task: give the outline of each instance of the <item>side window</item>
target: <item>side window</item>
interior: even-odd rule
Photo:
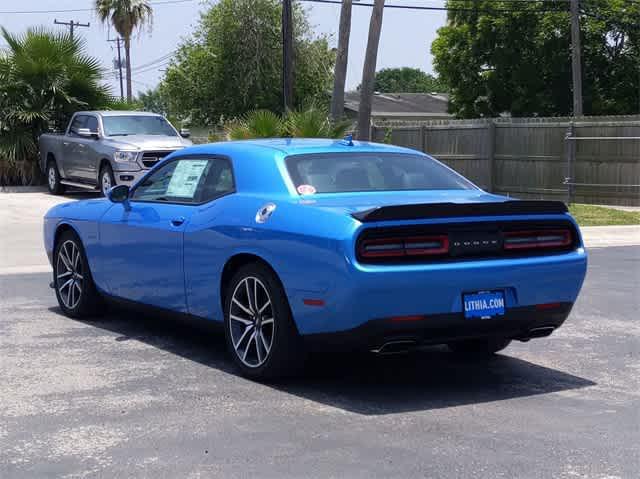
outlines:
[[[83,128],[87,119],[87,116],[83,115],[77,115],[74,119],[71,126],[70,131],[73,134],[77,134],[78,129]]]
[[[96,117],[92,116],[88,116],[87,119],[86,123],[85,128],[87,128],[92,132],[98,132],[98,121]]]
[[[207,174],[198,191],[198,202],[201,203],[207,202],[224,195],[233,192],[235,188],[230,161],[224,158],[213,158],[209,160],[211,165]]]
[[[162,166],[135,188],[131,200],[161,202],[190,203],[198,204],[206,202],[233,191],[234,187],[231,166],[228,160],[217,158],[186,158],[172,161]]]

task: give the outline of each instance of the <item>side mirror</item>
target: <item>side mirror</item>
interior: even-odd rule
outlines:
[[[107,196],[110,201],[114,203],[128,203],[129,194],[130,190],[129,185],[118,185],[111,188],[108,192]]]
[[[184,138],[189,138],[191,135],[190,131],[191,130],[182,128],[180,131],[180,136]]]
[[[94,132],[87,128],[80,128],[76,130],[76,133],[80,136],[88,138],[91,138],[98,139],[99,136],[97,131]]]

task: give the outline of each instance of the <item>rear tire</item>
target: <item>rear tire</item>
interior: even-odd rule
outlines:
[[[293,375],[304,368],[305,351],[293,319],[286,295],[280,282],[273,272],[265,265],[258,263],[251,263],[240,268],[233,276],[226,290],[224,307],[225,315],[225,334],[229,351],[242,374],[253,379],[271,379]]]
[[[103,303],[102,298],[96,288],[81,240],[73,231],[65,231],[60,236],[55,246],[53,260],[53,269],[54,287],[59,306],[65,314],[70,317],[83,319],[95,315],[102,309]]]
[[[54,195],[59,195],[63,193],[65,189],[61,182],[60,175],[55,160],[49,160],[47,164],[46,172],[47,180],[47,184],[49,192]]]
[[[448,344],[449,349],[454,352],[460,354],[474,356],[490,356],[506,348],[511,342],[511,340],[506,338],[488,338],[484,339],[465,340]]]
[[[105,163],[100,170],[99,181],[99,187],[102,195],[106,197],[108,192],[112,187],[116,186],[113,171],[111,165]]]

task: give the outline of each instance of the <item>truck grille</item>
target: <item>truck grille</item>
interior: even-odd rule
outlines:
[[[571,251],[578,246],[578,233],[570,221],[506,221],[487,223],[450,223],[446,224],[375,228],[366,228],[359,236],[355,246],[358,262],[374,264],[395,263],[415,264],[438,262],[457,261],[468,259],[490,259],[555,254]]]
[[[142,156],[142,162],[145,168],[150,168],[156,165],[160,161],[170,154],[174,152],[174,150],[166,150],[162,151],[152,151],[144,152]]]

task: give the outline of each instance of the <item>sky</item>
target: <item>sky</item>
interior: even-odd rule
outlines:
[[[68,28],[60,25],[54,25],[54,20],[90,23],[90,28],[77,28],[75,32],[85,38],[88,52],[101,59],[114,94],[119,94],[119,86],[113,64],[116,54],[114,42],[107,42],[107,38],[116,38],[113,29],[101,24],[93,11],[37,13],[8,13],[13,12],[91,9],[94,0],[0,0],[0,25],[13,33],[21,33],[31,26],[44,25],[53,29]],[[189,37],[197,24],[200,12],[209,2],[201,0],[187,0],[183,3],[159,4],[164,0],[151,0],[154,10],[154,23],[151,31],[143,30],[132,42],[132,64],[134,92],[144,91],[155,86],[162,77],[166,61],[151,63],[172,52],[183,38]],[[425,11],[392,9],[386,8],[384,13],[377,68],[410,66],[433,73],[430,44],[436,37],[436,30],[445,24],[446,13],[442,11]],[[371,8],[355,5],[353,9],[347,80],[347,89],[353,89],[360,83],[367,40]],[[332,46],[336,46],[340,9],[339,5],[302,2],[308,13],[308,18],[315,32],[330,35]],[[444,0],[387,0],[386,4],[443,6]],[[0,38],[0,47],[6,46]],[[370,4],[372,0],[359,0]]]

